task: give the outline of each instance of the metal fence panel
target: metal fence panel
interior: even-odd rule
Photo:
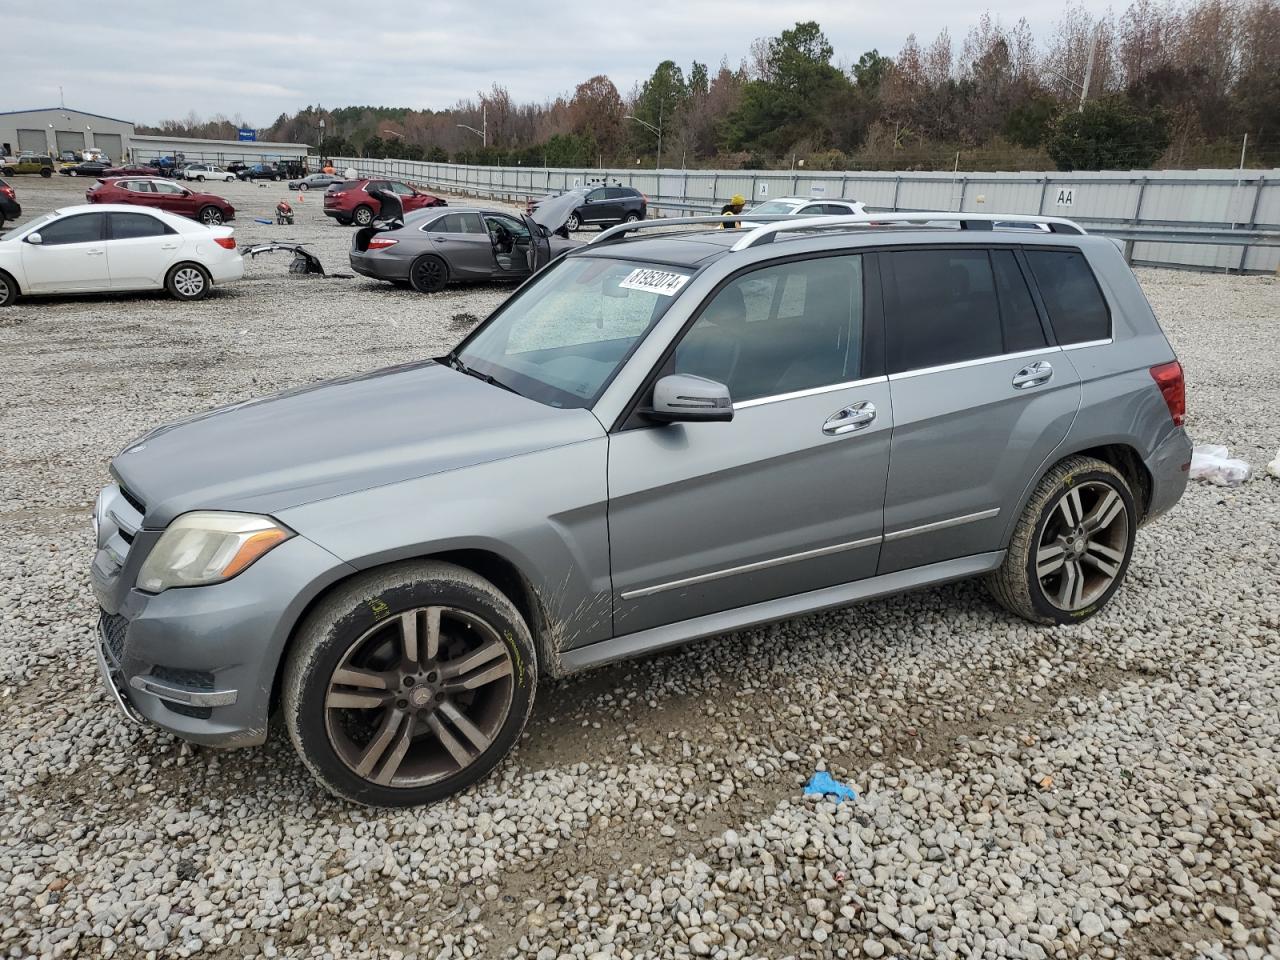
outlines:
[[[1280,231],[1280,171],[1219,170],[1096,172],[942,172],[683,170],[488,167],[390,160],[334,159],[339,168],[354,167],[363,175],[395,176],[449,191],[516,202],[604,179],[620,181],[647,194],[652,216],[715,212],[735,193],[746,197],[749,205],[784,196],[842,198],[862,201],[872,211],[931,210],[1066,216],[1097,234],[1132,228],[1162,231],[1185,240],[1187,232],[1199,229]],[[1214,245],[1140,240],[1131,245],[1134,263],[1201,269],[1271,272],[1280,270],[1280,247],[1218,243]]]

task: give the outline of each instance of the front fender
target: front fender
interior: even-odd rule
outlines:
[[[276,512],[277,518],[357,569],[368,569],[397,561],[461,550],[479,550],[498,556],[520,571],[537,595],[547,620],[543,648],[554,659],[548,666],[554,673],[559,652],[612,636],[612,608],[607,521],[607,437],[602,437],[387,485]]]

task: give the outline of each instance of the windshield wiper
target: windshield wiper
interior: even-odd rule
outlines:
[[[456,351],[452,350],[443,358],[445,364],[458,371],[492,385],[516,394],[521,395],[514,388],[498,380],[491,375],[483,373],[467,365],[458,355]]]

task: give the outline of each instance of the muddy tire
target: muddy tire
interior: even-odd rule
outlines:
[[[1015,528],[1002,566],[986,578],[990,592],[1003,607],[1028,620],[1042,624],[1077,623],[1096,614],[1122,585],[1131,558],[1138,516],[1133,495],[1125,478],[1113,467],[1092,457],[1072,456],[1058,463],[1041,479]]]
[[[284,721],[295,750],[318,781],[333,794],[362,804],[403,807],[430,803],[456,793],[485,777],[508,753],[522,734],[534,701],[538,668],[532,634],[516,608],[492,583],[463,568],[439,561],[409,561],[355,576],[324,598],[298,629],[285,663],[282,692]]]

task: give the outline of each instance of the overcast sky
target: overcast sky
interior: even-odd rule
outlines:
[[[527,0],[415,3],[387,0],[359,3],[220,0],[131,6],[82,0],[60,0],[55,4],[15,4],[3,14],[4,83],[0,111],[56,106],[61,85],[66,106],[141,123],[196,114],[241,114],[252,126],[268,126],[281,113],[317,103],[329,108],[354,104],[442,108],[500,82],[517,102],[553,98],[594,74],[607,74],[624,95],[662,59],[673,58],[686,69],[694,58],[715,67],[725,55],[735,67],[755,37],[775,35],[798,20],[817,19],[835,47],[837,60],[853,61],[868,48],[896,54],[908,33],[915,32],[924,44],[946,26],[957,46],[985,8],[940,0],[782,3],[772,0],[610,0],[532,3]],[[1063,0],[995,0],[988,9],[1005,24],[1026,16],[1039,41],[1062,14]],[[1083,0],[1090,11],[1104,11],[1102,0]]]

